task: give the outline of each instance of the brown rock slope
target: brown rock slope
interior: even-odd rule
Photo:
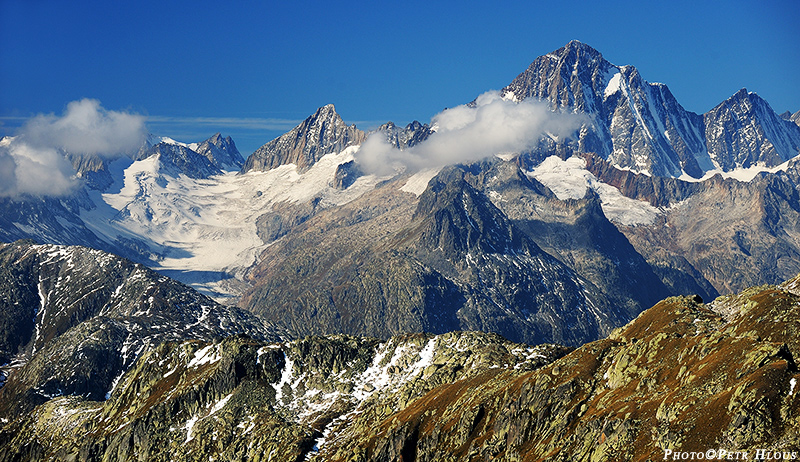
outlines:
[[[538,371],[522,373],[506,369],[492,369],[480,375],[436,388],[398,413],[387,415],[365,412],[350,426],[349,435],[340,437],[325,448],[326,460],[566,460],[663,460],[666,449],[686,451],[717,449],[748,451],[752,460],[757,449],[797,450],[800,440],[800,390],[795,385],[800,377],[794,359],[799,351],[800,277],[779,287],[756,287],[734,296],[723,297],[708,306],[688,297],[667,298],[606,339],[586,345]]]
[[[554,346],[526,347],[489,334],[455,332],[438,336],[414,334],[383,341],[345,336],[313,337],[293,342],[269,344],[238,336],[218,342],[167,343],[143,356],[123,377],[110,400],[96,402],[73,396],[56,397],[23,416],[4,415],[0,421],[0,460],[101,460],[446,461],[631,461],[664,460],[666,450],[695,452],[724,449],[756,460],[757,450],[800,452],[800,377],[795,360],[799,350],[800,276],[781,285],[757,287],[704,304],[696,297],[672,297],[661,302],[609,336],[569,352]]]

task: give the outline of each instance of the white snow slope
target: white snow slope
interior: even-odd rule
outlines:
[[[175,278],[221,301],[237,294],[231,279],[253,264],[257,256],[266,246],[256,234],[256,218],[272,209],[272,204],[284,201],[304,202],[318,196],[322,197],[322,205],[337,205],[349,202],[372,188],[383,179],[373,176],[361,177],[345,191],[334,189],[331,184],[337,166],[352,159],[357,147],[351,147],[337,154],[328,154],[301,175],[294,165],[285,165],[266,172],[251,172],[241,175],[236,172],[229,172],[206,179],[194,179],[181,175],[177,177],[160,169],[159,155],[133,162],[129,159],[118,160],[109,168],[116,181],[104,194],[93,190],[90,195],[97,208],[81,212],[81,218],[100,237],[112,243],[119,238],[145,239],[156,265],[152,268]]]

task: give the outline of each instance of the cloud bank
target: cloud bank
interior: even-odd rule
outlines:
[[[545,103],[529,100],[518,103],[502,99],[497,92],[488,92],[478,97],[474,107],[464,105],[442,111],[432,119],[432,126],[437,130],[424,142],[402,151],[389,144],[381,133],[374,133],[361,146],[355,158],[366,173],[389,174],[400,169],[411,171],[450,164],[474,162],[490,156],[507,153],[519,153],[533,148],[544,134],[562,138],[570,136],[581,126],[583,119],[580,115],[551,112]]]
[[[64,155],[69,154],[98,156],[109,159],[134,153],[142,146],[147,134],[143,116],[122,112],[105,110],[96,99],[84,99],[69,103],[64,113],[60,116],[52,115],[38,115],[28,120],[14,137],[0,141],[0,196],[16,196],[26,194],[38,196],[58,196],[69,194],[79,183],[75,170]]]

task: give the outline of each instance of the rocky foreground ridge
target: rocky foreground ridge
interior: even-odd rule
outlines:
[[[89,399],[104,399],[137,358],[166,341],[194,339],[209,341],[239,333],[264,340],[282,339],[282,332],[246,311],[220,305],[186,286],[133,262],[102,251],[76,246],[37,245],[27,240],[10,244],[0,244],[0,415],[21,415],[57,396],[82,396]]]
[[[4,414],[0,440],[0,460],[248,460],[403,461],[552,460],[576,461],[663,460],[665,450],[702,451],[721,448],[732,451],[797,450],[800,445],[800,402],[796,358],[800,348],[797,319],[800,314],[800,276],[778,286],[759,286],[703,304],[699,297],[674,297],[663,300],[608,337],[571,350],[552,345],[533,347],[512,343],[492,334],[456,332],[435,336],[420,334],[393,337],[387,341],[339,335],[273,343],[237,336],[211,342],[197,341],[166,342],[140,357],[105,402],[74,395],[54,398],[23,415]]]

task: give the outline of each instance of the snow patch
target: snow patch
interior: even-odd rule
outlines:
[[[563,160],[556,156],[550,156],[528,174],[552,190],[559,200],[583,199],[589,189],[595,191],[601,199],[601,205],[604,213],[609,220],[626,226],[645,225],[652,224],[661,211],[647,202],[625,197],[618,189],[602,182],[586,169],[586,161],[578,156]]]
[[[187,443],[192,440],[194,436],[193,437],[192,431],[194,426],[199,419],[199,416],[195,416],[189,419],[188,419],[183,428],[187,431],[187,434],[185,442]]]
[[[217,345],[212,344],[207,346],[200,349],[195,352],[193,357],[190,361],[187,366],[190,368],[212,363],[219,361],[221,357],[218,353],[217,349]]]
[[[420,196],[427,188],[429,181],[441,171],[441,167],[432,168],[424,169],[412,175],[400,189],[402,191],[411,193]]]
[[[230,394],[223,398],[219,401],[213,405],[209,413],[206,417],[213,415],[224,407],[233,395],[233,393],[230,393]]]
[[[418,359],[407,367],[404,373],[400,374],[396,367],[404,356],[413,355],[410,349],[415,348],[406,344],[396,346],[388,363],[382,366],[381,364],[388,353],[386,344],[379,346],[371,366],[354,380],[357,385],[351,395],[359,401],[364,401],[376,392],[388,390],[395,391],[401,386],[413,379],[425,370],[432,362],[438,337],[432,337],[417,354]],[[389,373],[392,369],[395,373]]]
[[[110,399],[114,391],[118,385],[125,372],[124,369],[112,382],[112,384],[110,390],[105,394],[105,398],[106,400]]]
[[[276,384],[272,384],[272,386],[276,391],[275,399],[277,403],[281,404],[283,396],[283,387],[291,382],[292,374],[294,365],[294,361],[284,352],[284,358],[285,364],[279,382]]]
[[[621,73],[617,72],[612,76],[607,85],[604,91],[604,97],[607,98],[621,90]]]
[[[690,176],[684,172],[678,179],[689,182],[701,182],[709,179],[716,175],[720,175],[724,179],[734,179],[741,182],[750,182],[760,174],[763,173],[774,174],[780,171],[786,172],[792,162],[796,161],[797,157],[774,167],[766,167],[763,163],[746,168],[737,168],[731,171],[726,172],[719,169],[707,170],[702,177],[698,179]]]
[[[518,102],[520,101],[520,98],[516,95],[514,91],[508,90],[502,95],[502,99],[507,101]]]

